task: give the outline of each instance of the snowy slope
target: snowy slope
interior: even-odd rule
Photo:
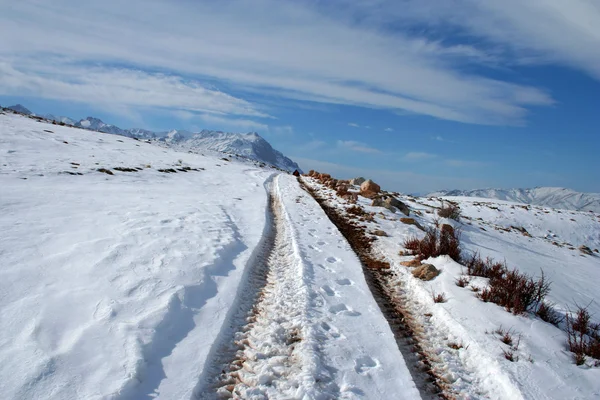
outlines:
[[[591,399],[600,397],[600,368],[594,366],[594,360],[589,360],[585,366],[576,366],[566,346],[566,332],[530,314],[515,316],[495,304],[482,302],[469,287],[460,288],[455,281],[465,274],[465,267],[445,256],[424,260],[441,270],[441,275],[428,283],[412,277],[411,268],[399,264],[414,257],[401,255],[404,240],[411,237],[423,237],[424,233],[415,226],[403,223],[401,216],[381,207],[372,207],[370,200],[360,197],[358,204],[375,217],[373,222],[363,222],[368,231],[383,230],[389,236],[378,237],[375,243],[378,252],[392,264],[392,284],[400,289],[400,296],[418,324],[421,346],[432,355],[433,368],[439,372],[459,398],[528,399]],[[583,244],[593,249],[600,249],[600,216],[589,212],[567,211],[489,199],[453,197],[463,212],[462,222],[440,219],[462,230],[461,241],[464,255],[479,252],[484,258],[489,256],[499,261],[506,260],[507,266],[537,277],[543,271],[552,283],[548,299],[560,314],[575,309],[576,305],[588,305],[594,320],[600,323],[600,296],[596,285],[600,280],[600,259],[599,255],[585,255],[576,248]],[[399,196],[411,209],[411,217],[424,227],[434,226],[440,201],[433,199]],[[511,332],[518,345],[514,363],[506,359],[502,351],[510,349],[495,332],[500,329]],[[335,206],[341,208],[349,206],[312,178],[304,178]],[[485,278],[471,278],[470,286],[482,288],[488,284]],[[448,299],[443,303],[434,303],[432,294],[442,294]],[[512,227],[525,228],[531,236],[523,235],[521,231]]]
[[[581,193],[568,189],[557,187],[538,187],[530,189],[484,189],[463,191],[461,190],[446,190],[432,193],[427,196],[432,197],[455,196],[488,198],[518,202],[528,204],[537,205],[561,209],[580,211],[592,211],[600,214],[600,194],[596,193]]]
[[[235,390],[251,395],[269,394],[270,398],[334,399],[379,398],[418,399],[419,395],[387,323],[369,292],[358,259],[313,199],[303,192],[293,177],[244,159],[225,161],[218,157],[182,152],[118,136],[43,123],[17,115],[0,115],[0,359],[0,390],[4,399],[170,399],[215,398],[222,371],[242,350],[253,367],[246,367],[246,379],[237,378]],[[263,288],[259,273],[266,270],[269,277]],[[238,341],[239,335],[251,335],[251,341]],[[100,167],[112,171],[111,175],[98,171]],[[269,207],[270,197],[277,205]]]

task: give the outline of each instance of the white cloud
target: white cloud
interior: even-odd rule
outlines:
[[[19,79],[11,78],[13,90],[26,89],[34,96],[38,90],[33,82],[42,81],[44,97],[51,97],[55,87],[48,82],[62,82],[62,98],[88,102],[106,98],[103,79],[86,97],[77,94],[77,85],[68,85],[60,72],[65,59],[78,61],[80,70],[77,76],[86,76],[86,65],[124,65],[156,71],[167,71],[178,76],[193,76],[198,80],[206,78],[243,91],[292,99],[367,107],[426,115],[455,121],[486,124],[522,124],[530,106],[546,106],[554,103],[549,95],[534,87],[484,78],[460,66],[466,62],[479,62],[489,56],[485,51],[466,44],[449,46],[396,31],[384,30],[378,24],[357,24],[343,12],[321,9],[322,3],[234,0],[226,2],[177,2],[154,0],[151,7],[143,0],[118,1],[114,0],[93,1],[55,0],[51,6],[40,0],[22,0],[4,8],[0,18],[0,37],[11,38],[0,42],[0,61],[22,74]],[[161,80],[169,80],[169,97],[137,87],[125,90],[125,103],[117,95],[107,96],[117,103],[136,106],[158,103],[152,97],[162,97],[166,107],[251,116],[266,113],[239,98],[165,75]],[[49,73],[34,68],[21,68],[25,60],[34,55],[55,70]],[[352,1],[349,8],[356,13],[363,6]],[[377,0],[385,11],[390,8],[384,0]]]
[[[408,152],[404,157],[405,160],[410,161],[416,161],[430,159],[438,157],[434,154],[423,152]]]
[[[299,146],[295,149],[306,152],[308,151],[312,151],[316,150],[321,149],[327,146],[327,142],[320,140],[313,140],[309,142]]]
[[[361,126],[355,123],[348,123],[348,126],[358,128]]]
[[[190,111],[198,112],[259,117],[269,117],[264,112],[260,111],[250,103],[217,90],[207,88],[193,80],[187,80],[177,76],[156,73],[152,74],[139,70],[99,67],[84,67],[53,60],[43,64],[28,59],[20,61],[23,66],[15,66],[0,60],[0,94],[5,95],[30,96],[59,100],[86,103],[105,108],[130,107],[149,107],[170,108],[180,111],[180,116],[191,116]]]
[[[219,129],[229,130],[234,129],[252,130],[261,131],[268,131],[269,127],[266,125],[252,120],[244,119],[239,119],[227,118],[219,116],[207,114],[200,114],[198,117],[205,122],[221,127]]]
[[[372,154],[381,153],[381,151],[375,148],[371,147],[364,143],[356,141],[348,141],[338,140],[337,143],[338,148],[351,151],[364,153],[368,153]]]
[[[385,128],[384,131],[387,132],[393,132],[394,130],[394,129],[387,127],[389,128]]]
[[[380,23],[391,22],[409,24],[427,25],[443,29],[448,27],[461,29],[465,33],[481,39],[472,43],[479,43],[480,48],[457,46],[450,52],[471,54],[471,59],[482,61],[487,58],[490,62],[514,64],[516,62],[537,64],[542,63],[567,65],[584,71],[600,81],[600,54],[597,50],[600,46],[600,3],[596,0],[485,0],[458,0],[442,2],[435,0],[407,0],[400,2],[393,0],[367,0],[361,3],[361,10],[363,18]],[[482,39],[486,51],[482,53]],[[449,52],[450,48],[446,47],[441,49]],[[439,52],[434,46],[432,51]],[[432,46],[428,42],[423,46]],[[490,44],[497,46],[490,48]]]

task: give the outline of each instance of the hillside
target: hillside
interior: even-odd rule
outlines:
[[[600,395],[600,358],[587,355],[579,365],[568,347],[565,317],[579,305],[587,307],[595,323],[600,312],[597,283],[600,279],[600,216],[591,212],[565,211],[498,200],[455,198],[463,216],[457,221],[439,217],[440,200],[381,192],[377,195],[404,202],[407,215],[347,183],[315,175],[296,177],[244,156],[191,152],[180,143],[154,142],[58,125],[10,113],[0,115],[0,256],[0,316],[0,377],[4,399],[220,399],[224,398],[317,399],[428,399],[451,398],[490,399],[588,399]],[[467,260],[475,253],[496,259],[534,280],[542,273],[552,284],[543,301],[562,321],[554,325],[542,319],[538,307],[514,314],[480,296],[493,285],[492,279],[468,274]],[[443,222],[460,233],[461,260],[444,254],[419,258],[406,247],[409,240],[420,240]],[[427,281],[414,272],[427,265],[438,273]],[[195,139],[221,142],[230,139],[220,133]],[[524,289],[513,284],[511,294]]]
[[[301,170],[298,164],[286,157],[280,152],[276,150],[263,138],[257,133],[231,133],[219,131],[202,130],[201,132],[192,132],[180,130],[162,131],[153,131],[139,128],[125,129],[104,122],[100,119],[89,116],[78,121],[64,116],[45,115],[41,118],[84,129],[128,137],[149,140],[156,140],[173,147],[177,147],[181,150],[204,151],[216,151],[231,154],[235,154],[268,164],[287,171]],[[7,108],[21,114],[36,116],[22,105],[15,105]]]
[[[538,187],[529,189],[488,189],[466,190],[445,190],[431,193],[427,196],[434,197],[455,196],[488,198],[501,200],[505,200],[560,209],[579,211],[592,211],[600,214],[600,194],[596,193],[581,193],[569,189],[557,187]]]

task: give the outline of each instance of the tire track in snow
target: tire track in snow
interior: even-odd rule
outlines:
[[[325,368],[315,377],[319,362],[314,331],[308,322],[308,313],[313,297],[306,286],[307,272],[299,256],[290,223],[279,197],[276,177],[271,188],[269,211],[271,227],[260,255],[251,269],[245,292],[245,299],[241,299],[241,306],[231,322],[232,329],[217,351],[212,364],[211,378],[205,380],[197,387],[196,398],[203,399],[238,398],[301,398],[305,395],[313,394],[326,387],[331,391],[336,390],[329,376]],[[320,398],[330,398],[322,393]]]

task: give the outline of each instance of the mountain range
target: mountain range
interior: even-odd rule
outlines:
[[[257,132],[245,133],[234,133],[218,131],[204,130],[197,132],[193,132],[182,130],[161,131],[157,132],[139,128],[123,129],[106,123],[96,117],[89,117],[77,121],[68,117],[47,114],[37,116],[53,121],[80,128],[139,139],[155,140],[166,144],[170,146],[190,150],[207,150],[239,155],[269,164],[287,171],[301,170],[298,164],[276,150],[263,138]],[[7,108],[21,114],[35,116],[35,114],[21,104],[18,104]]]
[[[596,213],[600,213],[600,193],[583,193],[560,187],[536,187],[525,189],[520,188],[510,189],[487,189],[465,190],[444,190],[431,193],[427,196],[434,197],[446,197],[450,196],[471,197],[477,197],[504,200],[559,209],[565,209],[577,211],[592,211]]]

